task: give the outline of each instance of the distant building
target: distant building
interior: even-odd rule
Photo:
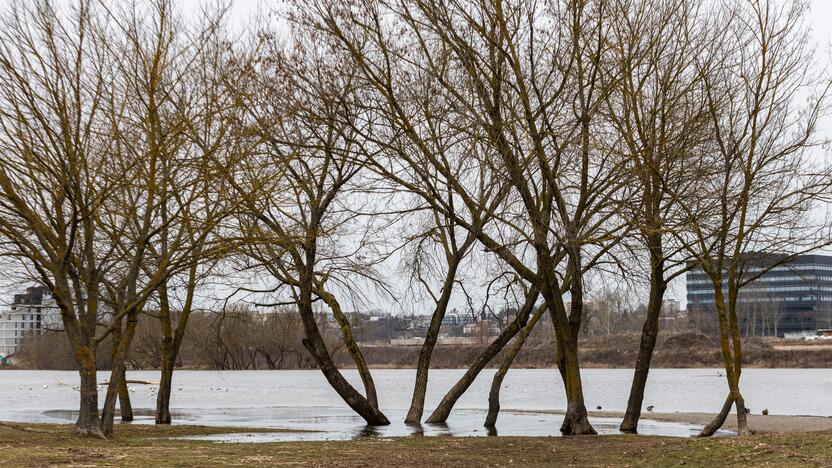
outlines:
[[[824,255],[805,255],[797,256],[783,264],[771,267],[783,259],[783,255],[771,254],[754,254],[743,268],[743,275],[750,278],[759,275],[756,279],[740,288],[737,310],[740,332],[745,335],[792,335],[820,329],[832,328],[832,257]],[[692,269],[686,276],[688,309],[689,315],[696,314],[715,316],[714,291],[710,280],[701,269]]]
[[[46,289],[42,287],[29,287],[24,294],[16,294],[11,305],[0,313],[0,356],[5,357],[10,356],[20,351],[24,338],[29,335],[40,334],[45,330],[58,330],[62,328],[60,313],[55,301]]]
[[[468,312],[458,313],[454,311],[445,315],[442,320],[442,325],[458,326],[462,326],[476,322],[476,318],[474,314]]]

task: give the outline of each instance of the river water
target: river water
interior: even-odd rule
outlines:
[[[408,369],[373,370],[381,408],[394,424],[379,428],[369,427],[346,406],[317,370],[257,371],[176,371],[171,402],[175,423],[246,427],[263,427],[311,431],[306,433],[246,434],[217,437],[211,439],[258,442],[276,440],[330,440],[369,436],[440,435],[476,436],[489,434],[482,426],[493,369],[485,370],[457,404],[447,425],[429,425],[407,426],[401,423],[409,405],[415,371]],[[754,414],[768,408],[770,414],[832,416],[832,369],[748,369],[743,371],[742,388],[747,405]],[[550,411],[566,409],[563,386],[556,371],[545,369],[515,369],[508,373],[501,392],[502,411],[495,430],[498,435],[557,436],[562,416]],[[1,420],[28,422],[69,422],[76,416],[78,373],[62,371],[1,371],[0,376]],[[643,406],[653,406],[654,412],[715,412],[720,408],[727,393],[725,378],[718,369],[657,369],[650,372]],[[589,410],[621,411],[625,409],[633,371],[626,369],[584,369],[582,373],[586,403]],[[464,370],[431,370],[426,403],[425,418]],[[154,386],[131,384],[131,396],[138,423],[151,423],[155,399]],[[681,436],[693,436],[700,427],[683,424],[649,421],[649,413],[645,412],[645,419],[640,425],[640,433]],[[606,418],[591,418],[600,433],[616,433],[619,421]],[[128,379],[159,381],[159,371],[128,371]],[[344,370],[345,376],[361,390],[361,383],[356,371]],[[105,381],[109,373],[101,372],[98,379]]]

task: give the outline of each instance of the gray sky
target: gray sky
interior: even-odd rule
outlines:
[[[811,12],[809,16],[812,30],[813,38],[817,45],[819,65],[830,64],[830,43],[832,43],[832,0],[810,0]],[[230,22],[236,32],[244,33],[254,16],[259,12],[267,11],[268,6],[280,2],[265,2],[261,0],[235,0],[232,5]],[[410,300],[398,305],[390,304],[388,300],[379,300],[377,304],[373,304],[383,309],[398,313],[421,312],[429,312],[423,306]],[[668,297],[680,299],[684,308],[685,302],[685,296],[684,277],[675,280],[668,292]],[[11,295],[18,291],[4,282],[0,271],[0,305],[7,303],[11,300]],[[206,2],[202,0],[179,0],[185,12],[194,12]],[[825,133],[830,134],[832,126],[828,120],[823,127]],[[218,288],[216,292],[221,292],[226,288]],[[57,0],[68,3],[74,0]],[[395,265],[391,265],[391,270],[395,270]],[[395,275],[395,271],[390,271],[390,275]],[[6,0],[0,0],[1,5]],[[402,280],[392,282],[402,282]]]

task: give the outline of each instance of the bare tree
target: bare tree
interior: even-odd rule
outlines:
[[[101,220],[103,206],[124,183],[125,179],[114,177],[116,167],[109,156],[113,147],[111,125],[102,109],[109,96],[106,84],[113,79],[107,52],[94,41],[100,18],[92,9],[89,1],[80,2],[75,8],[58,9],[51,1],[14,2],[4,7],[0,46],[0,125],[2,129],[0,171],[0,231],[7,241],[3,245],[7,255],[20,259],[55,298],[61,314],[63,325],[80,368],[80,409],[75,432],[102,436],[98,409],[96,352],[100,297],[103,276],[112,264],[112,249],[102,244]]]
[[[390,424],[379,408],[372,376],[352,333],[352,327],[334,291],[360,291],[355,281],[366,281],[376,285],[382,284],[373,270],[374,261],[369,255],[375,229],[358,225],[359,211],[355,207],[368,202],[360,195],[369,191],[362,173],[363,164],[355,156],[358,134],[353,130],[355,89],[349,66],[332,54],[323,53],[315,42],[318,38],[298,35],[290,50],[270,40],[263,50],[259,70],[241,70],[252,74],[251,82],[236,83],[248,110],[251,130],[263,140],[263,152],[238,165],[229,176],[246,209],[238,219],[239,227],[248,240],[245,249],[247,268],[258,267],[268,272],[276,283],[270,290],[275,295],[286,294],[290,298],[280,303],[296,305],[305,329],[304,344],[331,385],[352,408],[370,424]],[[316,321],[312,304],[323,301],[337,322],[346,347],[361,376],[367,396],[360,394],[337,369]]]
[[[616,176],[616,160],[593,143],[594,123],[607,91],[598,77],[605,52],[603,2],[500,3],[476,2],[401,2],[359,2],[346,8],[330,2],[303,9],[299,15],[309,24],[339,39],[345,51],[350,53],[379,97],[374,110],[383,113],[408,145],[385,147],[417,174],[426,162],[446,179],[468,214],[481,209],[483,200],[472,197],[436,155],[436,138],[421,129],[432,124],[425,112],[413,113],[413,90],[423,90],[418,102],[447,98],[459,127],[467,130],[468,138],[482,147],[478,164],[483,174],[496,173],[503,181],[498,204],[487,208],[495,220],[483,228],[472,219],[449,211],[446,202],[402,180],[403,185],[420,194],[431,208],[455,217],[458,225],[475,233],[479,243],[544,296],[558,334],[558,360],[569,401],[563,431],[570,434],[594,433],[586,418],[577,359],[577,334],[583,317],[582,274],[596,266],[621,232],[612,220],[619,198],[612,195],[623,187],[623,179]],[[454,400],[450,392],[427,421],[443,422]],[[569,289],[573,308],[567,312],[561,295]],[[526,324],[526,313],[512,330],[516,333]],[[497,352],[509,340],[497,339]]]
[[[816,73],[813,48],[809,42],[804,21],[808,7],[804,2],[738,1],[712,11],[707,35],[708,47],[695,64],[701,77],[712,136],[711,144],[689,168],[691,177],[697,180],[696,197],[673,193],[674,200],[687,214],[686,229],[675,232],[712,284],[714,292],[714,307],[719,323],[720,342],[730,392],[720,414],[703,430],[702,435],[710,435],[721,426],[732,406],[736,404],[739,434],[748,434],[745,402],[740,389],[742,350],[737,306],[741,288],[775,266],[789,260],[793,255],[828,243],[829,235],[824,220],[809,215],[818,200],[827,195],[831,178],[829,168],[809,160],[811,150],[822,142],[817,131],[818,120],[825,112],[830,81]],[[764,252],[792,252],[788,255],[771,255]]]
[[[687,161],[703,149],[703,141],[707,136],[707,118],[704,101],[694,63],[705,45],[697,19],[700,7],[691,2],[671,0],[650,3],[622,0],[612,2],[613,30],[610,36],[615,43],[613,82],[615,90],[608,95],[606,117],[617,133],[611,141],[627,161],[629,177],[634,188],[629,198],[629,207],[621,213],[637,229],[638,251],[646,250],[649,279],[648,304],[627,409],[620,428],[623,432],[636,432],[651,358],[658,334],[660,314],[665,292],[670,281],[686,271],[682,250],[669,233],[679,226],[678,209],[663,188],[670,185],[679,195],[694,185],[685,172]],[[598,312],[603,317],[610,318],[611,309],[602,305]]]

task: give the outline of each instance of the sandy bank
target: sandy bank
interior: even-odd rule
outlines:
[[[757,433],[778,433],[803,432],[832,431],[832,417],[813,416],[769,415],[749,414],[748,423],[751,430]],[[658,421],[684,423],[704,426],[712,420],[715,414],[707,413],[660,413],[644,412],[641,418]],[[590,411],[589,416],[619,419],[623,418],[624,412]],[[736,415],[732,413],[723,425],[723,429],[730,430],[737,430]],[[552,413],[563,413],[557,410]]]

